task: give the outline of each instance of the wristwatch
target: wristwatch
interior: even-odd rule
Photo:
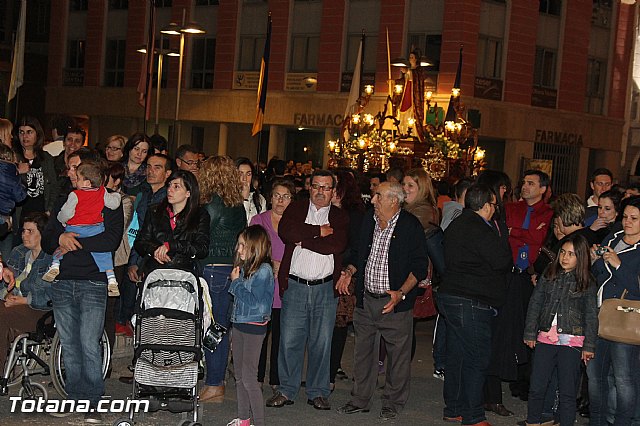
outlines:
[[[402,289],[399,289],[399,291],[401,295],[401,300],[405,300],[406,298],[406,296]]]

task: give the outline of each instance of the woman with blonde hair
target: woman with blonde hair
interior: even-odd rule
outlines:
[[[127,142],[127,138],[122,135],[117,134],[111,136],[106,139],[104,146],[104,151],[105,157],[108,161],[117,162],[121,161],[124,155],[124,147]]]
[[[431,179],[424,169],[420,168],[416,168],[408,171],[404,177],[402,183],[406,198],[405,204],[404,208],[419,219],[426,233],[438,226],[440,213],[437,207],[437,197]]]
[[[209,252],[203,263],[205,264],[203,275],[208,284],[212,302],[212,312],[216,322],[226,327],[229,326],[228,311],[231,297],[228,292],[230,284],[229,276],[232,271],[237,237],[247,224],[239,172],[231,158],[226,156],[214,156],[204,161],[198,172],[198,179],[200,186],[200,200],[210,217],[210,239]],[[229,350],[228,336],[226,334],[214,353],[205,350],[207,370],[205,385],[200,393],[200,402],[223,402],[225,392],[224,381]]]
[[[0,117],[0,143],[4,144],[10,148],[12,148],[12,139],[13,125],[11,121]]]

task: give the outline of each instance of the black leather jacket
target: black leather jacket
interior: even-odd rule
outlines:
[[[201,207],[196,211],[197,229],[185,230],[185,223],[178,221],[176,228],[172,231],[168,211],[160,211],[160,205],[147,212],[142,228],[136,238],[134,245],[135,250],[144,258],[141,269],[145,275],[157,268],[174,268],[193,272],[199,275],[200,269],[197,259],[202,259],[206,257],[209,247],[209,215]],[[153,256],[155,249],[167,242],[169,246],[168,256],[172,259],[169,263],[162,265],[157,262]]]
[[[235,252],[236,241],[239,234],[247,225],[246,213],[243,204],[233,207],[225,206],[220,196],[213,194],[212,200],[203,207],[206,211],[210,219],[210,243],[207,256],[203,263],[205,264],[232,264]]]
[[[598,288],[593,281],[587,290],[580,292],[576,292],[576,280],[574,272],[560,273],[554,281],[549,281],[543,274],[539,278],[530,300],[525,323],[524,339],[536,341],[539,331],[549,331],[554,317],[557,312],[557,330],[559,334],[569,334],[577,336],[585,336],[583,347],[585,351],[594,352],[598,329],[597,306],[597,292]]]

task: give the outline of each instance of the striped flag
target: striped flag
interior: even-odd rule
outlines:
[[[24,64],[25,42],[26,16],[26,0],[21,0],[21,7],[17,30],[14,49],[11,78],[10,83],[7,102],[9,102],[16,96],[18,88],[23,85],[24,75]]]
[[[256,117],[253,124],[252,131],[252,137],[262,131],[266,104],[269,60],[270,56],[270,48],[272,28],[272,23],[271,14],[269,11],[267,33],[262,61],[261,62],[261,66],[259,83],[257,95],[257,106]]]

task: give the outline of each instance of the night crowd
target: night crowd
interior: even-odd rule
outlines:
[[[158,135],[114,135],[94,145],[71,117],[57,116],[50,121],[46,135],[39,120],[27,116],[14,123],[0,118],[0,250],[4,283],[0,308],[0,366],[4,366],[14,337],[34,330],[45,311],[52,310],[64,352],[67,398],[88,400],[95,406],[105,393],[99,340],[105,329],[113,347],[116,334],[134,335],[132,323],[137,291],[151,271],[160,268],[187,270],[206,280],[214,321],[230,329],[214,351],[205,350],[205,373],[199,396],[201,403],[221,403],[225,397],[226,374],[232,361],[239,416],[227,424],[236,426],[265,425],[269,409],[292,406],[303,383],[308,404],[321,411],[333,408],[329,400],[337,379],[348,377],[340,364],[351,326],[356,336],[354,345],[351,400],[336,403],[346,421],[370,409],[380,373],[385,375],[380,419],[399,419],[410,394],[411,364],[416,347],[415,322],[436,316],[433,345],[434,377],[444,381],[443,422],[489,426],[484,412],[513,416],[502,400],[502,382],[508,382],[511,394],[529,403],[525,425],[573,425],[578,413],[596,426],[640,424],[640,343],[626,343],[599,336],[598,310],[607,299],[640,300],[640,187],[615,184],[611,171],[597,168],[590,178],[591,195],[586,199],[572,193],[552,194],[550,177],[544,171],[528,170],[512,178],[500,171],[484,170],[477,177],[448,182],[434,182],[422,168],[391,167],[386,173],[362,173],[346,168],[326,170],[273,157],[267,164],[221,156],[208,156],[191,145],[182,145],[170,156],[166,139]],[[85,413],[86,422],[101,422],[100,412]],[[264,385],[270,386],[274,394],[263,400]]]

